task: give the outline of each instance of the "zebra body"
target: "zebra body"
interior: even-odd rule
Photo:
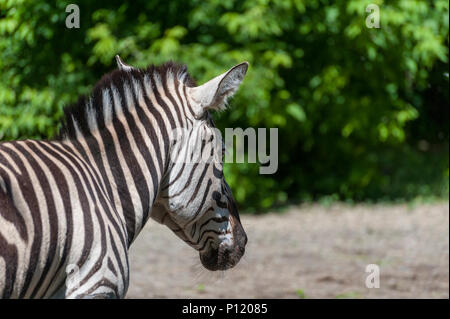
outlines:
[[[67,298],[124,297],[128,288],[129,276],[128,249],[150,217],[167,226],[192,247],[198,250],[203,265],[210,270],[226,269],[234,266],[243,254],[246,240],[232,196],[222,174],[222,163],[216,148],[208,150],[209,161],[191,162],[186,160],[204,152],[205,144],[218,138],[208,109],[221,109],[228,98],[237,89],[247,69],[246,62],[200,86],[196,86],[184,67],[169,63],[162,66],[137,69],[126,65],[118,58],[119,69],[105,75],[95,87],[91,95],[65,110],[65,121],[59,138],[52,141],[25,140],[0,143],[0,298],[36,298],[63,297]],[[173,132],[182,127],[186,133],[184,141]]]

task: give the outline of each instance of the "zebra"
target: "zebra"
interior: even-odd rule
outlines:
[[[247,237],[241,223],[235,201],[223,173],[223,145],[210,112],[227,108],[227,99],[237,91],[248,69],[247,61],[199,86],[189,74],[185,65],[171,62],[145,68],[137,68],[126,64],[116,55],[118,68],[104,75],[87,96],[82,96],[72,105],[65,107],[60,131],[55,139],[7,141],[0,143],[0,298],[125,298],[129,283],[129,264],[128,249],[150,217],[171,229],[175,234],[198,252],[201,263],[207,270],[226,270],[236,265],[245,252]],[[205,161],[188,161],[199,154],[209,159]],[[182,139],[175,132],[182,127],[186,133]],[[214,141],[219,147],[208,147]]]

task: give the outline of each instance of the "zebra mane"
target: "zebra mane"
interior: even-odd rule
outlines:
[[[57,139],[77,139],[77,130],[84,135],[88,135],[92,132],[90,124],[94,121],[99,130],[103,129],[107,125],[116,118],[116,113],[112,110],[110,118],[106,119],[104,117],[103,92],[113,87],[119,91],[123,101],[123,94],[125,86],[130,85],[135,81],[143,83],[146,76],[157,77],[162,81],[173,81],[177,80],[190,87],[196,86],[195,80],[188,74],[186,66],[171,61],[165,63],[160,66],[151,65],[143,69],[134,68],[128,69],[117,69],[106,74],[98,81],[91,92],[88,96],[83,95],[79,97],[77,102],[64,108],[64,114],[60,131]],[[149,91],[154,91],[153,85]],[[141,94],[146,94],[142,91]]]

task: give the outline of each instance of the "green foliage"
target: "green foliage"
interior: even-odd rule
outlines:
[[[205,290],[205,286],[202,284],[198,284],[196,288],[199,292],[204,292]]]
[[[358,292],[348,292],[340,294],[339,294],[334,298],[339,299],[361,299],[362,297],[360,293]]]
[[[296,293],[298,297],[298,298],[302,299],[306,299],[306,295],[304,291],[302,289],[298,289],[296,292]]]
[[[51,138],[57,131],[63,106],[76,100],[78,94],[86,94],[103,74],[115,68],[114,55],[119,53],[127,63],[139,66],[161,63],[171,59],[188,64],[190,73],[201,83],[243,60],[251,62],[249,72],[230,109],[216,116],[219,127],[279,127],[279,171],[274,175],[259,175],[257,164],[227,164],[227,178],[241,206],[248,209],[266,208],[291,200],[307,200],[330,196],[348,200],[389,199],[448,194],[448,148],[449,136],[448,61],[449,5],[447,0],[425,1],[398,0],[394,1],[263,0],[159,1],[77,1],[81,15],[81,29],[66,29],[65,24],[67,1],[58,1],[55,6],[47,2],[27,0],[5,0],[0,5],[0,139]],[[366,27],[366,6],[369,2],[380,5],[380,29]]]

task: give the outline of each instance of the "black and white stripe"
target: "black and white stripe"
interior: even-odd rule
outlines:
[[[119,69],[104,76],[96,85],[89,97],[83,97],[74,105],[65,109],[65,118],[59,139],[48,141],[26,140],[0,143],[0,298],[36,298],[63,297],[67,298],[124,297],[128,287],[129,278],[128,249],[150,216],[169,227],[182,239],[199,251],[201,261],[205,267],[212,270],[229,268],[235,265],[244,252],[246,240],[231,192],[223,177],[222,168],[221,149],[204,147],[209,143],[220,139],[207,109],[223,109],[227,97],[236,91],[247,69],[246,62],[200,86],[196,86],[184,67],[171,63],[145,69],[137,69],[127,65],[117,58]],[[209,160],[193,162],[185,159],[198,157],[207,149]],[[186,132],[182,140],[175,133],[179,128]]]

